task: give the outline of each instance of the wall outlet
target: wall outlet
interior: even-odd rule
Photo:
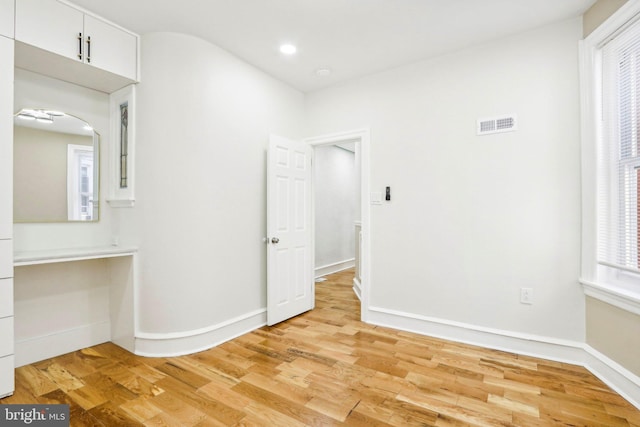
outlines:
[[[531,288],[521,288],[520,301],[523,304],[533,304],[533,289]]]

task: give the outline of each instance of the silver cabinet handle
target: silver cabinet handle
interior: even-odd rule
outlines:
[[[279,238],[275,237],[274,236],[271,240],[271,243],[275,244],[279,243]]]

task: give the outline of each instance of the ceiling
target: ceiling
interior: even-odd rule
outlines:
[[[593,4],[596,0],[183,0],[179,1],[161,0],[71,0],[76,4],[140,34],[162,31],[186,33],[205,39],[303,92],[307,92],[444,53],[580,15]],[[284,56],[279,51],[279,45],[290,42],[298,47],[298,53],[292,56]],[[315,71],[323,68],[332,70],[329,76],[318,76]]]
[[[34,115],[38,116],[44,112],[41,110],[22,109],[14,118],[14,122],[16,126],[36,129],[46,131],[80,135],[89,136],[93,136],[95,131],[84,121],[74,116],[65,114],[61,115],[50,115],[44,114],[44,116],[49,118],[52,122],[43,122],[35,120],[26,120],[21,117],[23,112],[28,116]]]

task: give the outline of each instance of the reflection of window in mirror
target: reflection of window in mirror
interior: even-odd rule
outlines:
[[[93,180],[94,176],[93,163],[94,156],[92,146],[68,144],[68,151],[67,174],[68,220],[93,220],[93,187]]]
[[[127,178],[128,146],[128,101],[120,105],[120,177],[119,181],[120,188],[127,188],[128,186]]]

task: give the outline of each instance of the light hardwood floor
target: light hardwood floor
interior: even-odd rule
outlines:
[[[359,321],[359,303],[351,290],[352,270],[328,276],[329,280],[316,285],[316,309],[273,327],[264,327],[207,351],[177,358],[147,358],[135,356],[110,343],[100,345],[19,368],[16,372],[16,391],[14,396],[0,400],[0,404],[23,403],[66,403],[70,405],[72,426],[332,426],[336,425],[369,426],[640,426],[640,412],[581,367],[480,348],[365,324]]]

